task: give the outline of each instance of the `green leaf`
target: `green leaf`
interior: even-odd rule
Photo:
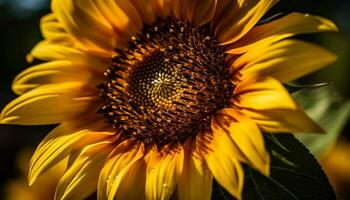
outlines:
[[[317,199],[324,200],[336,199],[334,192],[328,180],[317,161],[310,153],[293,135],[287,134],[266,135],[265,138],[266,146],[271,155],[271,173],[270,177],[266,177],[248,166],[245,166],[245,182],[243,194],[243,199],[266,200],[292,200],[296,199],[311,200]],[[214,181],[212,199],[234,199],[220,186]]]
[[[297,139],[303,143],[311,152],[314,155],[318,158],[322,157],[328,150],[332,148],[344,127],[348,121],[350,116],[350,101],[344,101],[336,91],[333,87],[324,87],[316,89],[308,90],[302,90],[297,92],[293,94],[294,98],[298,101],[305,110],[309,116],[315,120],[326,132],[326,134],[296,134]]]

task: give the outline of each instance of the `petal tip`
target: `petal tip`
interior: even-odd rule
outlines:
[[[339,28],[337,26],[334,22],[328,19],[321,17],[319,17],[319,19],[324,26],[325,26],[328,31],[330,31],[339,32]]]
[[[36,176],[31,176],[29,173],[28,178],[28,182],[29,186],[32,186],[35,182],[37,178]]]
[[[324,129],[320,126],[316,124],[317,125],[314,130],[313,132],[316,133],[322,134],[326,134],[327,133],[325,129]]]
[[[0,119],[0,124],[11,124],[12,121],[18,118],[19,117],[6,117],[5,114],[1,114]]]
[[[26,60],[28,63],[32,63],[34,60],[34,58],[32,54],[27,54],[26,56]]]
[[[312,123],[309,123],[309,127],[305,128],[306,129],[301,130],[301,133],[307,133],[322,134],[326,134],[325,128],[324,130],[320,125],[319,126],[316,122],[312,121],[314,123],[310,124]]]

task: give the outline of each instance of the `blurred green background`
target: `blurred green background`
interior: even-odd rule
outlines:
[[[50,9],[49,0],[0,0],[0,98],[0,108],[3,108],[9,101],[15,97],[11,90],[11,83],[16,74],[29,66],[24,59],[26,55],[34,45],[42,39],[39,29],[39,25],[40,17],[48,13]],[[346,0],[282,0],[266,15],[271,16],[277,13],[289,13],[295,11],[320,15],[328,18],[334,21],[340,29],[340,33],[324,33],[301,36],[300,38],[317,43],[331,50],[339,56],[338,61],[327,68],[302,79],[301,83],[309,84],[312,83],[329,82],[348,100],[350,96],[349,80],[350,70],[350,1]],[[26,147],[30,147],[34,148],[39,142],[53,126],[40,126],[32,127],[9,125],[0,125],[0,156],[1,160],[0,171],[0,188],[9,179],[15,177],[18,171],[15,166],[15,157],[22,148]],[[343,132],[342,137],[348,140],[350,135],[350,128],[349,123]]]

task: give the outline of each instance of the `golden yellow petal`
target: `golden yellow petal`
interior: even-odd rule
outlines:
[[[210,23],[211,29],[215,31],[215,30],[220,22],[223,22],[221,21],[226,15],[226,18],[229,14],[229,13],[233,11],[232,9],[236,7],[234,6],[237,5],[235,0],[218,0],[216,4],[216,7],[214,15]]]
[[[184,152],[183,148],[181,144],[165,145],[159,152],[150,152],[153,154],[150,159],[149,163],[147,165],[146,183],[145,190],[147,200],[152,200],[157,199],[166,200],[170,198],[174,191],[179,179],[183,169],[184,156]]]
[[[180,3],[182,7],[181,11],[182,19],[183,19],[190,22],[191,23],[193,23],[193,20],[195,16],[195,12],[198,5],[199,7],[200,1],[195,0],[189,1],[187,1],[184,0]]]
[[[67,0],[52,0],[51,7],[53,12],[63,26],[65,30],[73,36],[75,40],[79,42],[83,46],[80,48],[90,52],[98,52],[107,53],[113,51],[114,46],[117,42],[112,26],[105,20],[96,8],[93,2],[80,0],[75,1]],[[91,31],[91,27],[95,27],[93,31]]]
[[[66,200],[71,200],[84,199],[90,196],[97,188],[97,184],[100,172],[103,166],[108,155],[112,150],[114,140],[106,140],[101,142],[85,146],[82,150],[78,157],[74,160],[73,164],[66,170],[64,174],[61,178],[57,186],[55,195],[55,199]]]
[[[157,16],[156,15],[155,11],[153,10],[153,6],[154,0],[141,0],[143,1],[137,0],[131,0],[132,3],[138,12],[143,22],[150,24],[154,22],[155,21]]]
[[[310,119],[294,99],[290,95],[286,89],[276,80],[270,77],[258,77],[257,76],[243,80],[237,87],[235,90],[235,97],[231,100],[233,107],[239,109],[248,116],[252,118],[259,126],[263,130],[269,132],[323,132],[323,129],[316,124],[312,119]]]
[[[214,123],[220,127],[218,128],[213,128],[214,135],[219,132],[223,132],[228,135],[231,139],[237,146],[246,158],[245,162],[259,171],[263,174],[267,176],[269,175],[270,161],[270,157],[265,147],[264,142],[263,136],[255,122],[248,117],[234,109],[225,108],[219,111],[215,116],[215,118],[212,123],[212,128]]]
[[[211,127],[212,135],[209,139],[214,140],[210,143],[212,148],[220,148],[222,152],[223,151],[227,153],[226,154],[233,157],[238,160],[238,161],[247,163],[248,161],[247,157],[244,154],[236,143],[231,139],[229,134],[218,125],[217,121],[213,115],[211,122]]]
[[[37,148],[31,160],[30,164],[30,168],[28,176],[29,182],[31,185],[36,180],[38,176],[45,172],[54,165],[68,156],[72,150],[84,147],[86,145],[100,141],[110,137],[115,134],[114,131],[109,130],[104,123],[104,119],[100,119],[93,115],[93,116],[80,117],[79,120],[75,120],[64,122],[58,126],[54,129],[45,137]]]
[[[283,109],[297,110],[297,105],[294,100],[280,82],[271,77],[262,77],[254,76],[256,77],[251,77],[244,80],[238,84],[234,91],[234,95],[233,102],[237,107],[248,109],[260,110]]]
[[[331,31],[338,31],[336,25],[331,21],[325,18],[313,15],[298,13],[292,13],[286,16],[285,16],[280,19],[275,20],[269,23],[265,24],[255,27],[237,42],[232,44],[227,47],[228,50],[227,53],[232,54],[241,54],[251,49],[255,48],[263,43],[273,44],[273,43],[286,38],[291,37],[297,34],[308,33],[320,32]]]
[[[90,54],[76,48],[66,46],[59,44],[52,43],[46,40],[41,42],[40,42],[32,49],[30,53],[27,57],[27,59],[29,58],[28,62],[31,62],[33,58],[35,58],[43,61],[62,60],[68,60],[73,63],[79,65],[83,65],[88,66],[102,72],[106,70],[107,68],[111,66],[112,62],[111,60],[112,54],[110,53],[106,55],[98,55],[98,56]]]
[[[204,1],[198,0],[194,0],[192,1],[184,1],[184,9],[183,10],[185,18],[191,23],[192,23],[197,26],[199,26],[208,23],[214,16],[216,8],[217,2],[217,0],[210,0]]]
[[[98,187],[97,191],[98,199],[104,199],[113,200],[115,196],[120,185],[122,179],[128,171],[135,163],[137,161],[143,156],[145,152],[143,144],[134,140],[130,139],[123,142],[118,145],[113,151],[110,155],[107,161],[104,165],[101,171],[98,183]]]
[[[182,19],[184,17],[185,9],[183,9],[184,7],[182,4],[186,1],[182,0],[172,0],[168,3],[170,3],[171,9],[174,16],[178,19]]]
[[[241,195],[243,187],[244,176],[244,172],[241,165],[235,157],[227,154],[227,152],[218,147],[214,140],[210,136],[210,134],[204,133],[205,134],[198,135],[196,139],[196,144],[201,151],[201,153],[206,162],[207,165],[214,177],[220,185],[226,189],[232,196],[238,199],[242,199]]]
[[[249,51],[241,56],[233,63],[231,69],[236,70],[241,69],[240,72],[244,77],[248,77],[254,74],[265,76],[272,76],[282,82],[287,82],[296,79],[320,69],[328,65],[336,60],[336,56],[332,53],[325,49],[313,44],[296,40],[283,40],[271,45],[269,44],[262,45]]]
[[[41,32],[44,38],[52,43],[61,44],[65,46],[72,46],[76,43],[75,42],[72,36],[68,34],[62,25],[58,20],[55,14],[51,13],[41,18],[40,26]]]
[[[134,6],[130,1],[123,1],[107,0],[103,1],[99,0],[93,0],[93,3],[104,17],[112,26],[115,34],[120,37],[118,43],[122,42],[125,44],[130,37],[135,34],[139,32],[142,26],[142,20],[137,10]]]
[[[250,30],[251,30],[262,17],[273,5],[277,3],[278,0],[243,0],[239,1],[231,7],[231,12],[227,13],[222,19],[217,26],[215,30],[215,35],[220,43],[224,45],[227,44],[232,43],[238,40],[246,34]]]
[[[147,166],[147,161],[144,159],[140,159],[134,163],[122,178],[121,182],[118,189],[116,196],[116,199],[131,200],[139,199],[141,200],[146,198],[145,195],[146,170]]]
[[[47,84],[61,83],[66,82],[84,82],[94,86],[104,81],[104,78],[102,73],[93,68],[66,60],[59,60],[57,61],[48,62],[37,65],[31,67],[26,69],[17,75],[13,82],[12,89],[17,94],[22,94],[40,86]]]
[[[211,173],[200,154],[200,150],[192,140],[192,138],[185,143],[184,149],[185,155],[183,170],[178,182],[177,189],[177,195],[179,200],[191,200],[195,199],[206,200],[210,200],[211,198],[213,177]]]
[[[44,85],[28,92],[17,98],[5,106],[1,113],[1,119],[0,123],[27,125],[35,125],[54,124],[62,122],[68,119],[81,114],[94,112],[99,108],[100,102],[98,95],[98,91],[95,87],[79,82],[64,82],[66,83]]]
[[[298,106],[297,110],[284,109],[262,110],[242,109],[241,111],[248,116],[254,120],[264,132],[275,133],[305,132],[306,133],[324,133],[324,130],[305,113],[302,108]]]
[[[157,16],[163,17],[164,18],[170,15],[171,13],[171,2],[174,0],[152,0],[152,5],[153,9]]]

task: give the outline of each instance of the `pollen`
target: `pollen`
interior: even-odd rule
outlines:
[[[147,144],[153,144],[162,145],[174,142],[183,142],[187,139],[206,129],[210,129],[211,118],[216,111],[223,108],[231,97],[234,87],[229,77],[229,72],[223,49],[213,40],[208,26],[195,27],[188,23],[169,18],[157,20],[153,25],[145,25],[140,34],[131,37],[128,48],[115,50],[116,55],[112,58],[113,66],[104,72],[107,81],[99,85],[100,95],[104,102],[99,112],[105,116],[108,123],[112,125],[116,132],[127,138],[135,138]]]

